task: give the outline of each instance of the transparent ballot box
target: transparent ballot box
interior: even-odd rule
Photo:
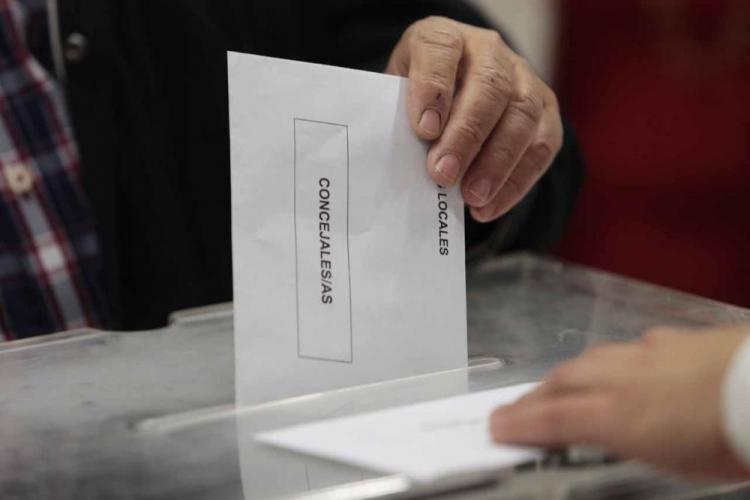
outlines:
[[[209,499],[296,498],[356,499],[430,497],[470,499],[491,498],[591,499],[600,498],[747,498],[750,492],[745,484],[692,484],[656,472],[640,464],[610,460],[598,453],[573,449],[513,469],[445,478],[430,484],[413,484],[405,477],[382,474],[262,445],[253,440],[256,433],[292,425],[447,397],[541,379],[555,364],[575,356],[588,346],[605,341],[635,339],[650,325],[701,326],[750,322],[750,311],[536,256],[521,254],[490,261],[468,273],[469,368],[316,394],[254,406],[235,406],[232,307],[228,304],[175,313],[168,328],[152,331],[119,333],[85,330],[0,345],[0,498],[112,499],[151,498]]]

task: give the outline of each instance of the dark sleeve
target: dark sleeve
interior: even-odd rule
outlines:
[[[313,23],[303,23],[316,33],[308,33],[303,39],[309,41],[299,55],[304,59],[335,65],[382,71],[387,63],[388,56],[406,28],[415,21],[431,15],[446,16],[471,25],[493,28],[480,11],[459,0],[330,0],[326,2],[306,2],[317,6],[305,14],[308,20],[315,19]],[[466,213],[466,239],[468,261],[473,262],[483,257],[502,252],[520,250],[549,251],[560,238],[583,180],[584,170],[582,158],[570,126],[564,121],[564,143],[552,166],[522,202],[498,221],[488,224],[479,224]]]

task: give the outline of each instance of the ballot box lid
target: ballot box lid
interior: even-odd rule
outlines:
[[[230,303],[173,314],[169,326],[159,330],[127,333],[84,330],[0,345],[0,498],[345,498],[393,498],[450,491],[449,498],[478,498],[483,495],[531,498],[623,498],[662,498],[669,496],[713,497],[720,493],[743,491],[744,485],[687,484],[632,463],[588,462],[533,465],[492,476],[434,485],[415,485],[405,479],[263,446],[254,440],[255,433],[302,423],[431,400],[540,379],[556,364],[601,341],[636,339],[647,327],[663,324],[691,326],[750,322],[750,311],[534,255],[520,254],[491,261],[468,273],[469,368],[283,400],[256,406],[235,405],[232,309]]]

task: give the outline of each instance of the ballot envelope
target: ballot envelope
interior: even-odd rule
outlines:
[[[647,327],[665,323],[687,326],[748,322],[750,311],[533,255],[519,254],[490,261],[468,272],[468,368],[290,398],[256,405],[237,405],[235,399],[232,307],[228,304],[175,313],[168,328],[145,332],[119,333],[84,330],[0,345],[0,498],[183,498],[322,498],[358,499],[427,497],[456,498],[695,498],[746,497],[750,492],[746,484],[691,484],[592,450],[570,449],[494,470],[466,471],[425,481],[281,449],[258,441],[256,435],[292,426],[470,394],[539,380],[554,366],[598,342],[635,339]]]

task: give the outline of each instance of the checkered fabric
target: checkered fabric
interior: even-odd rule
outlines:
[[[50,53],[45,0],[0,0],[0,337],[9,340],[85,326],[99,326],[107,320],[108,313],[99,245],[92,216],[81,185],[79,159],[60,88],[40,62],[39,55]]]

